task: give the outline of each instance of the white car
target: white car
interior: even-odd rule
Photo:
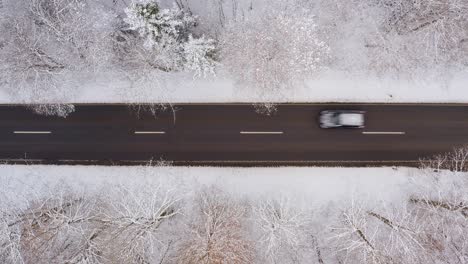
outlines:
[[[364,117],[365,111],[347,110],[327,110],[320,113],[320,128],[337,128],[341,127],[346,128],[364,128]]]

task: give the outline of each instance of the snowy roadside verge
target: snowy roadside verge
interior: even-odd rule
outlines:
[[[222,103],[295,102],[338,102],[350,103],[357,102],[392,103],[468,103],[468,72],[459,72],[448,76],[428,76],[422,79],[400,79],[389,76],[363,76],[332,72],[328,72],[315,79],[311,79],[293,89],[289,90],[272,92],[266,96],[262,96],[254,91],[243,89],[230,78],[214,77],[203,79],[193,79],[189,74],[183,73],[168,74],[156,83],[149,83],[133,84],[119,74],[102,72],[99,77],[89,78],[82,76],[73,76],[69,78],[78,78],[71,87],[65,86],[61,88],[63,94],[62,99],[43,103],[157,103]],[[13,96],[0,89],[0,104],[28,104],[30,96],[26,94],[21,96]],[[35,99],[31,97],[32,103],[38,103]],[[75,88],[79,86],[79,93]]]
[[[409,180],[408,175],[416,173],[418,169],[401,167],[397,169],[387,168],[306,168],[302,167],[274,168],[232,168],[188,167],[140,167],[74,166],[20,165],[1,165],[0,169],[2,192],[11,192],[11,195],[6,195],[6,199],[19,196],[28,197],[33,193],[38,194],[63,184],[77,192],[98,190],[106,186],[111,186],[121,184],[131,184],[137,182],[171,181],[180,184],[181,191],[189,189],[193,186],[202,185],[215,185],[230,192],[249,196],[291,194],[307,197],[316,202],[321,203],[344,200],[350,200],[353,196],[363,198],[368,197],[369,201],[382,200],[392,201],[401,199],[407,196],[404,186]]]

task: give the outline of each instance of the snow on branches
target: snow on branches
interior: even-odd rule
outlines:
[[[190,34],[188,40],[184,46],[185,68],[194,72],[196,77],[197,76],[205,77],[214,73],[214,66],[212,58],[215,48],[214,40],[210,39],[206,39],[203,35],[201,38],[194,38]]]
[[[179,214],[178,202],[180,198],[171,189],[159,184],[144,184],[146,185],[128,186],[117,185],[108,190],[107,195],[91,195],[87,193],[79,196],[75,193],[63,194],[64,190],[57,190],[31,202],[28,208],[13,215],[8,214],[2,210],[2,218],[0,222],[0,262],[5,263],[162,263],[164,253],[171,244],[170,237],[167,232],[169,226],[164,226]]]
[[[194,72],[195,76],[201,76],[205,77],[209,74],[213,74],[215,65],[213,54],[215,50],[214,40],[205,38],[204,36],[197,38],[193,37],[193,29],[196,25],[197,18],[188,12],[174,5],[171,9],[162,9],[157,1],[146,0],[134,2],[131,6],[125,9],[126,17],[124,20],[128,25],[130,30],[137,31],[144,42],[143,46],[146,48],[147,52],[157,55],[151,62],[157,68],[164,71],[190,70]]]
[[[94,73],[106,62],[109,54],[107,47],[109,36],[105,30],[98,29],[93,23],[100,24],[96,15],[92,12],[86,0],[23,0],[15,2],[0,28],[1,34],[4,39],[0,54],[2,61],[0,68],[1,83],[8,93],[17,98],[22,102],[37,105],[32,107],[39,113],[51,114],[65,116],[74,109],[70,106],[62,104],[72,96],[78,85],[75,81],[75,77]]]
[[[130,25],[130,29],[138,31],[140,35],[146,39],[145,42],[147,47],[158,46],[162,48],[166,46],[175,45],[185,40],[188,36],[188,32],[195,24],[195,17],[176,7],[169,9],[161,9],[158,2],[152,1],[145,1],[141,2],[133,3],[130,7],[125,9],[127,17],[123,20]]]
[[[189,233],[181,244],[178,254],[178,263],[195,264],[203,264],[226,263],[242,264],[252,263],[253,252],[251,243],[246,239],[245,228],[245,221],[246,207],[234,200],[219,189],[212,187],[203,189],[196,198],[196,210],[193,211],[193,221],[189,222]]]
[[[301,258],[300,250],[307,244],[306,239],[311,235],[310,230],[311,218],[310,213],[298,208],[290,198],[283,195],[275,200],[271,199],[263,201],[253,208],[253,217],[255,224],[255,229],[259,230],[260,236],[257,243],[259,247],[264,253],[265,260],[269,263],[276,263],[276,259],[280,257],[283,259],[290,259],[291,263],[297,263]]]
[[[393,30],[400,35],[414,35],[417,40],[421,40],[426,53],[436,61],[445,61],[451,59],[457,59],[454,55],[459,53],[464,40],[468,37],[468,2],[464,0],[416,0],[412,1],[402,0],[385,0],[381,2],[388,11],[387,19],[384,25],[387,30]]]
[[[291,89],[306,78],[312,76],[324,67],[330,51],[326,42],[321,38],[313,16],[307,12],[297,13],[282,11],[267,11],[259,17],[248,18],[239,22],[232,22],[227,28],[222,40],[222,61],[228,70],[241,85],[255,91],[261,98],[270,95],[276,96],[287,88]]]

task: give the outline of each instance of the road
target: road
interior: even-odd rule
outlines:
[[[175,114],[171,111],[162,112],[155,118],[147,113],[137,114],[125,105],[77,105],[76,112],[65,118],[40,116],[21,106],[0,106],[0,160],[54,163],[128,163],[162,159],[185,165],[247,165],[251,164],[272,165],[288,165],[328,163],[337,164],[353,163],[366,164],[382,163],[395,164],[415,162],[420,158],[443,152],[449,151],[454,147],[468,143],[468,105],[354,104],[290,104],[280,105],[277,113],[269,117],[255,113],[252,106],[247,104],[181,104],[175,106]],[[317,120],[319,112],[326,109],[353,109],[366,111],[366,127],[362,129],[320,129]]]

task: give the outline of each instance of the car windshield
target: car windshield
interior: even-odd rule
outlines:
[[[335,125],[339,123],[339,113],[328,113],[326,114],[325,114],[323,119],[324,121],[330,124],[335,124]]]

